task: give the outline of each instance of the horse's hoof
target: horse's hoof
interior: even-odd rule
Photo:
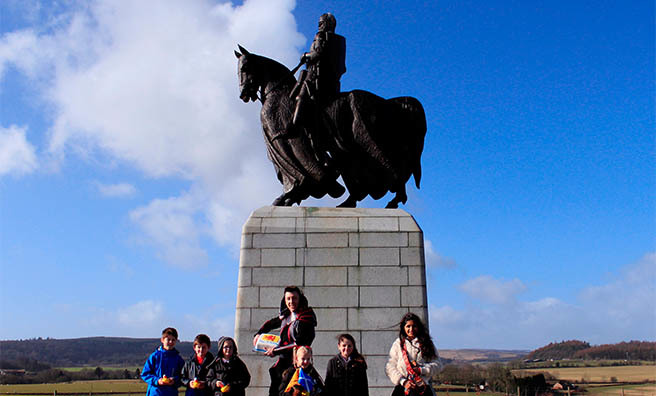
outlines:
[[[350,200],[348,199],[346,200],[337,206],[339,208],[355,208],[357,203],[356,201]]]
[[[390,201],[386,206],[387,209],[394,209],[398,208],[398,203],[393,201]]]
[[[272,206],[287,206],[283,203],[285,202],[285,198],[284,194],[275,199],[272,203]]]

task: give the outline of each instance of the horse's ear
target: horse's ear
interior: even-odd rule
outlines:
[[[242,54],[236,51],[234,51],[235,55],[238,59],[242,56]]]
[[[244,48],[240,45],[238,45],[239,50],[240,50],[243,55],[249,55],[250,53]]]

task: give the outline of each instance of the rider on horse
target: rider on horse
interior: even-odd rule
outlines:
[[[301,57],[301,63],[306,63],[306,70],[302,71],[297,83],[289,96],[296,98],[296,105],[292,121],[294,127],[304,126],[309,129],[310,139],[320,161],[325,160],[325,145],[321,143],[319,116],[312,117],[311,114],[318,115],[319,110],[338,96],[340,92],[340,78],[346,71],[345,59],[346,51],[346,41],[344,37],[334,33],[336,25],[336,19],[331,13],[325,13],[319,18],[318,31],[315,36],[309,52],[304,53]]]

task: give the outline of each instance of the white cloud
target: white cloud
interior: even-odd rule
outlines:
[[[424,247],[426,264],[429,268],[437,268],[452,269],[456,267],[456,262],[452,259],[448,257],[443,256],[435,250],[431,241],[426,239],[424,243]]]
[[[192,340],[198,334],[203,333],[208,335],[214,343],[220,336],[227,336],[234,337],[234,316],[231,309],[225,309],[232,314],[217,317],[218,312],[212,311],[205,312],[198,314],[186,314],[177,329],[180,333],[183,340]]]
[[[164,311],[162,303],[150,300],[144,300],[127,307],[118,309],[116,316],[118,323],[122,326],[128,328],[149,328],[154,325],[159,324],[162,320],[162,315]]]
[[[136,188],[131,184],[127,183],[109,184],[105,184],[98,182],[94,182],[95,186],[100,194],[106,197],[116,197],[120,198],[129,197],[133,196],[136,192]]]
[[[518,279],[513,279],[509,281],[498,280],[488,275],[484,275],[467,281],[460,286],[460,289],[470,296],[483,302],[487,302],[497,304],[504,304],[512,301],[516,295],[526,290],[525,285]]]
[[[430,322],[432,335],[442,342],[441,348],[517,348],[534,349],[555,341],[574,339],[584,340],[594,344],[613,343],[632,340],[651,340],[656,332],[656,253],[649,253],[637,262],[623,267],[608,284],[584,288],[572,304],[550,295],[533,301],[519,301],[515,296],[518,290],[525,290],[523,283],[518,280],[503,282],[484,275],[464,283],[463,291],[485,301],[496,301],[491,305],[472,304],[459,308],[447,306],[430,306]]]
[[[53,117],[48,133],[48,158],[63,161],[72,154],[89,160],[99,153],[113,161],[132,166],[152,178],[179,178],[190,181],[191,189],[155,199],[149,204],[132,212],[131,217],[168,262],[187,268],[206,261],[206,254],[199,244],[200,236],[209,236],[221,244],[238,245],[240,228],[251,210],[271,203],[281,190],[266,154],[259,124],[259,104],[244,104],[239,97],[234,51],[238,42],[250,50],[294,65],[305,38],[298,33],[292,12],[294,0],[247,0],[241,5],[200,0],[182,2],[173,0],[127,1],[98,0],[92,3],[80,2],[67,14],[60,14],[43,34],[30,29],[5,34],[0,41],[0,77],[7,66],[12,66],[35,82]]]
[[[157,199],[153,201],[146,206],[135,209],[130,214],[130,219],[140,227],[145,237],[144,242],[148,244],[156,244],[159,257],[170,264],[182,268],[197,268],[206,266],[208,261],[208,254],[201,246],[200,238],[204,233],[202,228],[194,219],[200,209],[205,204],[191,193],[180,197],[170,198],[165,200]]]
[[[26,134],[27,127],[20,127],[13,125],[8,128],[0,127],[0,176],[9,174],[16,175],[20,175],[32,172],[37,168],[37,162],[34,147],[27,141]]]

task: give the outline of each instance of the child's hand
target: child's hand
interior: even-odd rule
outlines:
[[[222,381],[218,380],[216,380],[215,385],[215,387],[220,389],[222,387],[225,385]]]
[[[272,347],[270,348],[268,348],[264,354],[266,356],[268,356],[273,357],[274,355],[273,350],[275,349]]]
[[[175,381],[171,378],[170,378],[165,375],[163,377],[158,379],[158,385],[172,385],[174,382]]]
[[[194,389],[201,389],[205,387],[205,383],[203,381],[199,381],[195,379],[190,382],[190,387]]]

